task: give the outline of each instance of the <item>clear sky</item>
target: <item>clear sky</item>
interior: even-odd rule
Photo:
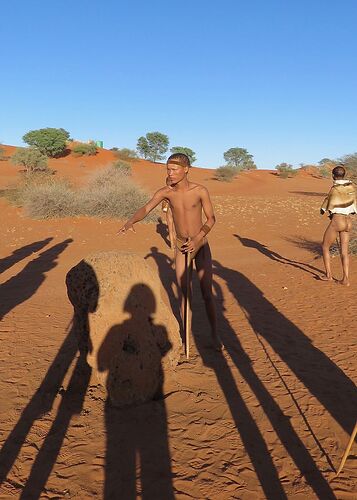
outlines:
[[[294,164],[316,162],[325,157],[334,158],[357,151],[357,39],[356,34],[357,0],[131,0],[56,0],[2,0],[0,29],[1,71],[0,143],[22,145],[22,137],[27,131],[44,127],[62,127],[69,131],[73,139],[103,139],[105,147],[135,147],[138,137],[150,131],[161,131],[170,137],[170,146],[187,146],[195,150],[199,166],[216,167],[224,163],[223,152],[232,147],[244,147],[252,154],[259,168],[273,168],[277,163],[286,162]]]

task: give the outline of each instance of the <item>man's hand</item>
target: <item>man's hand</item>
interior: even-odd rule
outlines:
[[[202,242],[202,238],[195,236],[197,237],[191,238],[189,238],[187,242],[182,245],[182,252],[185,253],[191,253],[195,251],[200,247],[200,243]]]
[[[124,234],[129,230],[133,231],[135,233],[134,225],[132,223],[128,223],[128,221],[118,232],[117,234],[119,235]]]

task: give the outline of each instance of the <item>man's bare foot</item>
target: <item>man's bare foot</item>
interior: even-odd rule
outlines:
[[[333,280],[332,276],[323,275],[322,277],[321,275],[319,279],[322,281],[333,281]]]
[[[350,286],[350,284],[349,280],[345,279],[344,279],[337,281],[338,284],[346,286]]]

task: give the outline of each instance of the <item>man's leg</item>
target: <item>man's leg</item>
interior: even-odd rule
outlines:
[[[343,277],[340,283],[344,285],[349,286],[349,232],[347,231],[343,231],[339,233],[340,235],[340,243],[341,259],[343,271]]]
[[[331,221],[324,234],[322,245],[323,259],[324,264],[326,272],[326,276],[320,278],[323,280],[328,281],[334,280],[332,277],[331,266],[330,247],[335,240],[337,236],[337,232],[333,225],[333,221]]]
[[[205,306],[211,329],[213,344],[214,348],[220,351],[222,344],[217,332],[217,323],[215,303],[213,295],[212,284],[212,262],[210,248],[207,242],[198,252],[195,259],[196,263],[196,268],[200,284],[202,294],[205,304]]]

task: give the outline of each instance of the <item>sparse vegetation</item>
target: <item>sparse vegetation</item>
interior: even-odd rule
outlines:
[[[61,128],[44,128],[42,129],[34,130],[29,132],[23,136],[23,141],[28,144],[28,145],[38,149],[40,152],[48,157],[57,157],[61,155],[65,152],[68,139],[70,134],[65,130]]]
[[[121,160],[117,160],[114,164],[113,162],[113,167],[117,169],[124,175],[130,176],[132,172],[131,166],[128,162]]]
[[[141,206],[145,204],[149,198],[146,192],[139,187],[124,173],[118,168],[111,166],[96,174],[91,180],[88,185],[76,191],[66,180],[40,174],[32,175],[25,175],[20,183],[16,186],[8,189],[4,195],[13,203],[24,208],[27,215],[39,219],[46,219],[70,216],[88,216],[106,218],[127,218]],[[151,215],[146,219],[149,221],[154,219],[155,215]]]
[[[128,148],[116,148],[116,147],[111,149],[119,159],[126,160],[130,160],[138,158],[136,151]]]
[[[29,147],[31,148],[17,148],[15,152],[11,158],[11,162],[16,165],[19,165],[24,167],[27,173],[42,172],[49,171],[47,161],[47,157],[41,153],[38,149]]]
[[[217,168],[215,172],[216,172],[216,178],[220,181],[228,182],[232,182],[234,178],[237,174],[237,169],[231,166],[222,166],[218,168]]]
[[[75,156],[92,156],[97,154],[97,148],[95,144],[93,143],[87,143],[89,144],[83,143],[77,143],[72,149],[73,152]]]
[[[343,164],[347,171],[347,177],[357,183],[357,152],[355,153],[346,155],[339,159],[338,162]]]
[[[169,139],[166,135],[159,132],[148,132],[145,137],[143,136],[138,139],[137,146],[137,151],[144,159],[148,159],[154,162],[165,159],[163,158],[168,149],[169,143]]]
[[[293,167],[291,164],[285,163],[284,162],[279,164],[274,168],[277,170],[279,177],[284,178],[289,178],[294,176],[297,174],[297,170],[295,169],[293,169]]]
[[[191,149],[186,147],[177,146],[170,148],[170,151],[172,154],[177,153],[182,153],[188,156],[191,165],[196,162],[195,152]]]

